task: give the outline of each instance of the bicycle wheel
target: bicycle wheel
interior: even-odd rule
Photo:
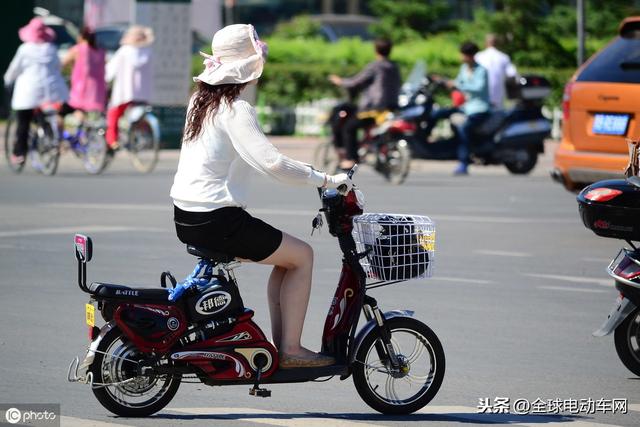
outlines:
[[[100,174],[105,168],[108,162],[107,155],[107,145],[105,137],[105,131],[103,128],[87,127],[86,132],[82,141],[84,150],[82,153],[82,158],[83,164],[88,173],[93,174]]]
[[[133,165],[139,172],[148,173],[154,169],[158,161],[159,143],[159,135],[157,135],[151,122],[155,117],[150,118],[148,112],[142,119],[132,124],[129,133],[129,140],[127,146]]]
[[[37,171],[50,177],[56,173],[59,161],[60,153],[60,143],[58,138],[46,118],[40,118],[37,123],[33,144],[33,148],[30,152],[32,159],[32,164]]]
[[[4,145],[5,157],[7,161],[9,167],[11,171],[15,173],[19,173],[23,170],[25,162],[20,163],[16,164],[12,163],[11,158],[16,140],[16,130],[17,124],[15,116],[12,113],[7,119],[4,137]]]
[[[391,343],[402,365],[398,371],[390,369],[389,362],[379,352],[381,342],[377,332],[373,330],[365,337],[358,350],[353,368],[353,380],[358,394],[370,407],[384,414],[409,414],[426,406],[436,395],[442,383],[445,370],[445,356],[440,341],[432,330],[422,322],[411,318],[391,318],[387,322],[391,335]]]

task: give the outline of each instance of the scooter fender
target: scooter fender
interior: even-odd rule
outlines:
[[[151,112],[147,112],[144,117],[146,121],[147,121],[151,128],[155,139],[160,140],[161,134],[160,130],[160,126],[158,118],[152,113]]]
[[[350,357],[350,363],[353,363],[364,338],[377,326],[375,319],[372,319],[365,324],[357,334],[354,340],[354,349]],[[384,313],[385,321],[394,318],[402,318],[400,317],[412,318],[414,315],[414,311],[410,310],[393,310]]]
[[[104,336],[116,326],[115,321],[111,321],[106,324],[100,329],[100,333],[96,339],[92,341],[89,347],[84,359],[78,368],[78,373],[80,377],[86,378],[86,376],[92,363],[93,363],[96,352],[99,345]]]
[[[610,334],[636,309],[636,305],[630,300],[620,295],[616,300],[612,309],[606,320],[598,330],[594,331],[592,335],[596,337],[602,337]]]

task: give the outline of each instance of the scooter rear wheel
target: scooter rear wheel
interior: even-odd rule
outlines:
[[[640,377],[640,307],[629,315],[616,329],[614,335],[615,348],[618,355],[624,366],[636,375]]]
[[[430,402],[437,393],[442,383],[445,371],[445,356],[441,343],[433,331],[426,324],[411,318],[390,318],[386,323],[391,333],[391,342],[396,354],[401,362],[401,369],[395,371],[391,370],[381,341],[375,328],[364,338],[357,352],[353,368],[353,380],[360,397],[372,408],[384,414],[409,414],[422,408]],[[378,353],[384,351],[384,356]]]
[[[104,336],[97,349],[94,361],[90,368],[95,386],[92,390],[99,402],[108,410],[117,415],[125,417],[141,417],[148,416],[164,408],[174,397],[179,387],[181,380],[181,374],[158,376],[141,376],[137,374],[138,362],[144,357],[122,333],[118,328],[114,328]]]

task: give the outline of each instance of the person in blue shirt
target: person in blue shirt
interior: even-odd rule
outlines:
[[[462,65],[456,79],[445,82],[448,88],[460,90],[464,94],[465,102],[459,108],[466,116],[465,122],[457,127],[457,131],[459,143],[458,148],[458,154],[459,166],[454,170],[454,175],[468,175],[469,155],[469,147],[474,129],[478,126],[489,116],[490,108],[488,73],[486,69],[477,63],[474,58],[479,49],[475,43],[465,41],[460,48]]]

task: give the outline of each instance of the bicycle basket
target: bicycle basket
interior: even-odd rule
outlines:
[[[377,213],[367,213],[353,218],[354,227],[353,234],[358,252],[367,252],[367,256],[360,259],[361,264],[369,278],[385,281],[405,280],[430,277],[432,273],[435,251],[435,225],[427,216]]]

